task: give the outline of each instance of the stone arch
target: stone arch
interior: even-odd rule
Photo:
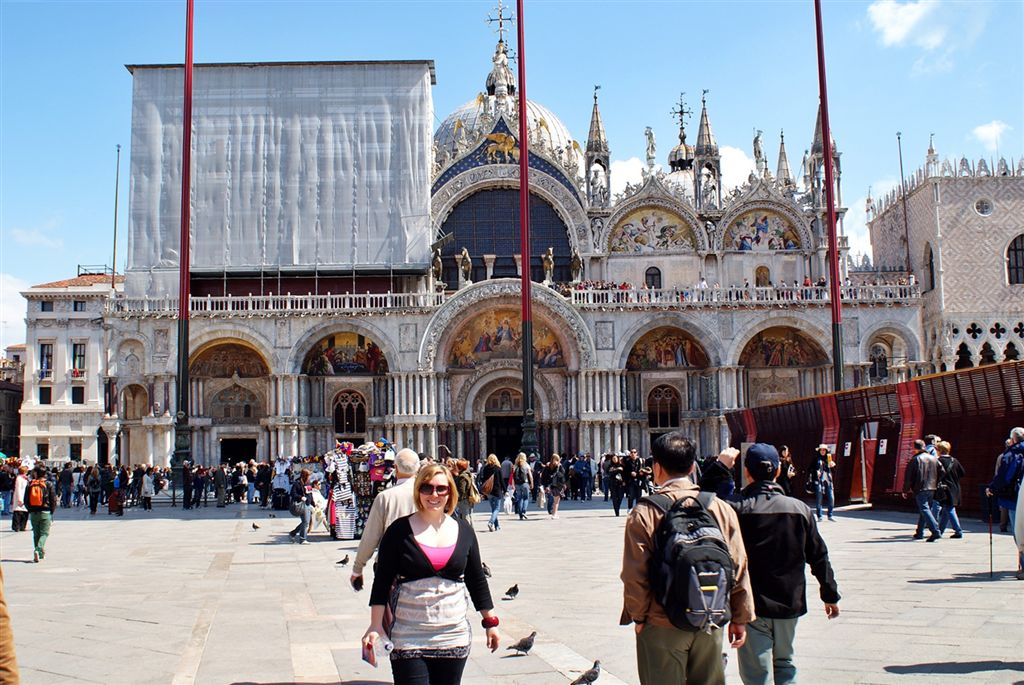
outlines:
[[[148,341],[139,333],[121,338],[115,348],[115,374],[121,382],[126,382],[142,379],[147,372],[146,361],[149,357],[146,353]]]
[[[467,317],[479,312],[479,304],[491,300],[496,304],[506,303],[517,307],[520,300],[520,282],[513,279],[494,279],[463,288],[447,301],[434,315],[427,324],[420,346],[418,363],[420,370],[447,371],[446,360],[443,354],[459,326]],[[562,332],[568,358],[565,365],[570,368],[592,368],[596,362],[595,344],[589,330],[578,311],[569,305],[565,298],[546,286],[532,283],[533,302],[548,313],[553,320],[565,326]]]
[[[364,319],[347,318],[329,320],[312,327],[299,337],[289,350],[285,366],[289,373],[303,374],[302,367],[307,355],[314,345],[333,333],[355,333],[367,337],[379,347],[385,358],[390,372],[396,372],[406,370],[398,368],[399,358],[396,346],[385,332],[374,324]]]
[[[738,331],[724,358],[729,360],[730,365],[739,365],[740,356],[752,339],[758,334],[767,329],[777,327],[795,328],[816,344],[822,351],[828,363],[832,362],[831,351],[820,342],[831,339],[831,333],[826,331],[816,323],[796,316],[774,316],[769,320],[753,320]]]
[[[479,368],[463,385],[452,406],[452,414],[459,420],[473,421],[484,413],[484,402],[494,391],[504,387],[512,387],[521,388],[522,377],[521,362],[510,360],[501,360]],[[546,421],[564,418],[561,413],[553,415],[553,409],[558,406],[557,393],[547,374],[539,373],[534,376],[535,384],[534,388],[537,416]]]
[[[481,191],[499,188],[519,188],[519,167],[515,165],[489,164],[467,170],[453,177],[431,195],[431,218],[433,226],[440,227],[458,204]],[[589,236],[589,220],[579,200],[558,180],[543,171],[530,166],[530,192],[546,200],[554,209],[568,229],[568,237],[573,248],[582,255],[592,254],[593,248]]]
[[[228,384],[212,393],[209,402],[210,410],[206,413],[219,423],[228,422],[236,422],[253,423],[266,416],[264,399],[261,393],[241,382],[236,382]]]
[[[618,369],[625,369],[630,354],[638,341],[646,334],[657,328],[666,327],[677,328],[690,335],[701,346],[709,361],[708,367],[721,366],[724,358],[723,351],[719,338],[699,322],[680,313],[664,312],[649,315],[634,324],[621,339],[620,343],[615,352]]]
[[[270,374],[274,373],[277,360],[273,352],[274,346],[270,341],[257,331],[238,324],[218,322],[218,326],[190,335],[190,365],[204,351],[213,345],[231,342],[240,343],[249,347],[259,354],[268,367]]]
[[[799,248],[787,252],[807,255],[813,253],[816,245],[808,219],[788,204],[770,200],[756,200],[742,203],[729,209],[719,222],[719,229],[716,233],[716,242],[712,249],[719,251],[731,248],[725,248],[725,237],[729,232],[734,222],[741,217],[752,211],[765,211],[779,214],[791,222],[799,237],[801,243]]]
[[[190,373],[191,377],[228,378],[236,376],[244,378],[262,378],[271,375],[271,367],[267,357],[258,349],[247,341],[227,337],[208,341],[204,344],[196,347],[191,353],[189,361]],[[248,351],[256,355],[256,360],[246,359],[237,354],[231,359],[205,359],[215,353],[218,348],[229,348],[225,350],[229,355],[233,351]],[[218,372],[216,366],[225,364],[233,364],[237,367],[229,373],[226,367]],[[209,369],[199,369],[202,364],[208,365]],[[205,372],[212,369],[213,373]]]
[[[900,339],[906,348],[908,361],[919,360],[922,347],[917,335],[910,329],[902,324],[894,322],[885,322],[869,328],[861,337],[860,350],[860,361],[867,362],[870,356],[871,344],[880,336],[889,335]]]
[[[140,421],[150,413],[150,401],[148,389],[140,383],[131,383],[126,385],[120,390],[119,405],[119,412],[123,421]]]
[[[605,222],[599,236],[595,237],[600,252],[611,254],[610,242],[615,230],[623,220],[635,212],[646,208],[653,209],[658,209],[677,216],[684,221],[693,234],[696,244],[694,250],[699,254],[703,254],[709,251],[709,244],[708,237],[701,222],[690,207],[682,202],[668,197],[663,197],[641,194],[617,206],[614,211]]]

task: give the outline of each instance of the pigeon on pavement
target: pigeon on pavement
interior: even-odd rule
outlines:
[[[254,521],[252,524],[252,528],[253,530],[257,530],[260,528]]]
[[[526,655],[532,649],[537,632],[533,631],[530,635],[521,639],[513,645],[507,647],[507,650],[515,650],[517,655]]]
[[[482,569],[485,576],[485,577],[490,578],[492,577],[491,569],[489,567],[485,562],[481,562]]]
[[[601,670],[600,667],[600,661],[596,660],[593,667],[582,674],[569,685],[589,685],[595,682],[599,678]]]
[[[506,591],[505,596],[509,599],[515,599],[519,593],[518,584],[515,584]]]
[[[345,566],[349,563],[350,559],[350,555],[346,554],[346,556],[336,563],[338,565]]]

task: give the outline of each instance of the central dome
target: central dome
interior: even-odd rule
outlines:
[[[507,50],[503,41],[499,40],[492,58],[493,66],[486,80],[485,89],[474,99],[459,107],[446,118],[437,129],[434,136],[436,150],[446,153],[457,153],[460,141],[466,138],[477,138],[490,133],[498,117],[504,114],[515,136],[519,137],[518,124],[512,120],[518,120],[518,95],[513,73],[508,64]],[[549,150],[557,156],[566,152],[574,159],[577,168],[583,168],[584,158],[565,125],[546,107],[528,100],[526,105],[527,123],[531,146]]]
[[[476,130],[482,121],[493,123],[494,117],[486,109],[481,97],[459,107],[446,118],[436,130],[434,138],[439,149],[450,149],[456,142],[458,135],[458,129],[464,127],[467,132]],[[572,138],[566,126],[547,108],[535,102],[527,100],[527,124],[530,131],[535,132],[548,147],[555,149],[568,147],[572,149]],[[511,113],[515,112],[519,102],[516,97],[505,95],[505,103],[496,103],[496,109]],[[514,131],[517,138],[519,131]]]

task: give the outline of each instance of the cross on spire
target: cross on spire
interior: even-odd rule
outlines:
[[[493,8],[497,11],[497,17],[488,16],[485,23],[493,24],[497,22],[498,26],[496,30],[499,35],[499,41],[504,43],[504,34],[507,29],[503,26],[505,21],[514,22],[514,15],[504,15],[504,8],[502,0],[497,0],[497,7]]]
[[[597,102],[598,94],[598,90],[600,90],[601,86],[596,84],[594,87],[594,99],[595,103]]]
[[[702,106],[706,105],[706,96],[710,91],[710,89],[703,89],[702,92],[702,96],[701,98],[702,102]]]
[[[685,125],[685,118],[691,116],[693,112],[686,104],[684,97],[686,92],[681,92],[679,96],[679,101],[675,108],[672,109],[670,113],[674,118],[678,119],[681,130]]]

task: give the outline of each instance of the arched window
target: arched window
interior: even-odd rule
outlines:
[[[981,359],[980,360],[979,366],[993,364],[997,362],[997,358],[994,350],[990,344],[987,341],[982,347],[980,354]]]
[[[645,273],[645,283],[648,288],[657,289],[662,289],[662,284],[661,271],[656,267],[649,267]]]
[[[961,343],[957,351],[957,360],[954,367],[956,369],[972,368],[974,365],[971,357],[971,353],[966,343]]]
[[[926,277],[925,286],[926,284],[926,290],[933,290],[935,287],[935,267],[933,250],[930,245],[926,245],[925,259]]]
[[[870,359],[871,363],[869,374],[872,380],[882,380],[888,378],[888,356],[885,348],[881,345],[874,345],[871,350]]]
[[[519,189],[494,188],[481,191],[467,198],[457,205],[443,223],[442,233],[453,233],[454,239],[442,249],[442,277],[451,289],[459,282],[457,256],[466,247],[472,260],[472,280],[476,283],[486,279],[486,266],[482,255],[495,255],[492,273],[493,278],[515,278],[517,274],[515,255],[521,254],[519,223]],[[554,281],[567,283],[571,278],[570,272],[571,248],[566,225],[549,202],[531,192],[530,203],[530,225],[532,254],[529,260],[531,278],[538,283],[544,280],[541,256],[550,247],[554,247]]]
[[[677,390],[670,386],[663,385],[653,388],[648,397],[648,425],[651,430],[670,429],[679,427],[680,396]]]
[[[1007,250],[1007,271],[1008,283],[1011,285],[1020,285],[1024,284],[1024,233],[1014,239],[1010,244]]]
[[[336,397],[334,411],[334,430],[336,434],[346,436],[366,433],[366,407],[365,400],[360,393],[353,391],[343,391]]]

